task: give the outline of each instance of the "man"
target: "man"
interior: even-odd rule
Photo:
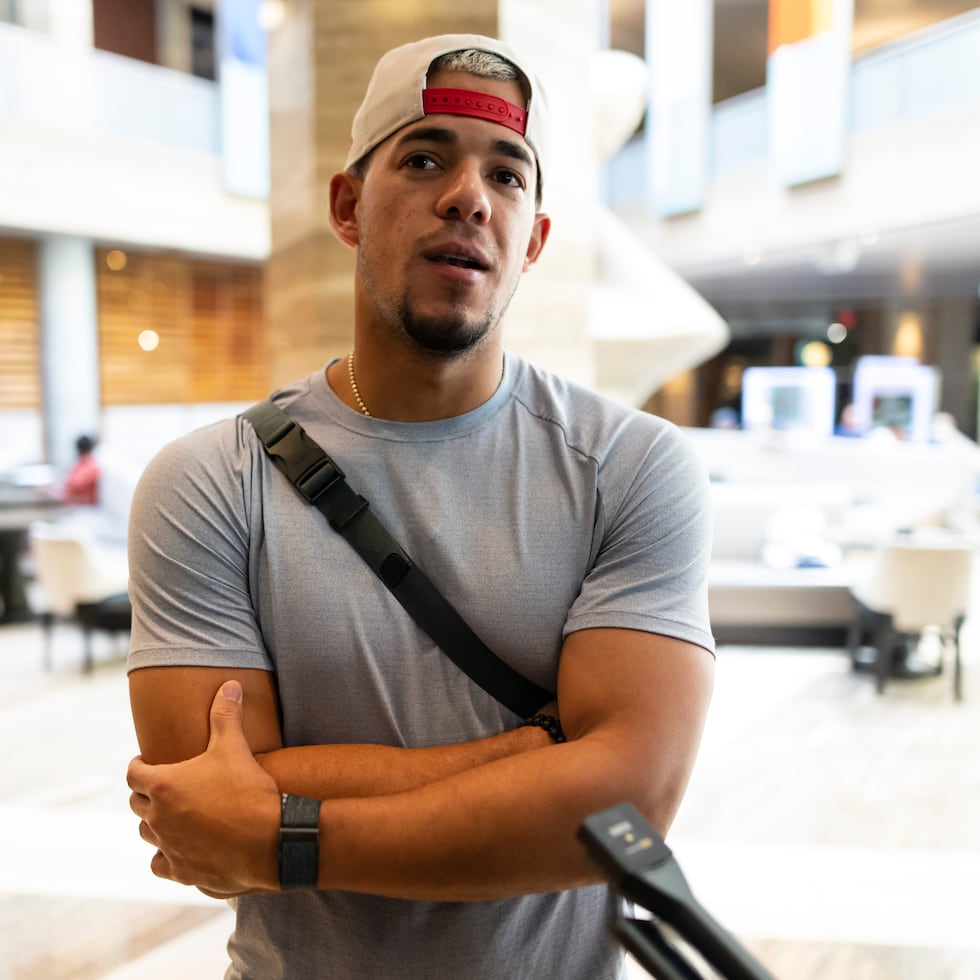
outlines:
[[[585,816],[628,800],[665,833],[678,806],[693,764],[710,695],[713,664],[705,585],[708,534],[705,477],[672,425],[601,399],[504,353],[500,320],[522,274],[534,266],[551,228],[536,202],[551,166],[544,131],[547,109],[539,82],[516,53],[489,37],[451,34],[398,48],[380,60],[354,124],[347,169],[331,181],[331,224],[339,238],[356,249],[354,351],[273,397],[335,459],[392,533],[496,654],[558,698],[544,713],[560,718],[567,743],[554,722],[524,724],[456,667],[401,609],[369,567],[276,470],[247,422],[239,419],[191,434],[163,451],[147,470],[134,503],[130,536],[134,616],[130,693],[142,752],[128,774],[142,837],[156,848],[152,870],[218,896],[239,896],[228,977],[608,978],[621,975],[622,957],[607,933],[608,899],[574,834]],[[279,820],[307,824],[309,841],[300,851]]]

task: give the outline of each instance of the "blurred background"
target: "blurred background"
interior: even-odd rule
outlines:
[[[350,252],[334,241],[327,220],[327,182],[344,162],[351,118],[378,55],[402,41],[445,31],[493,34],[529,52],[549,87],[557,148],[544,199],[555,226],[545,257],[522,285],[506,319],[510,349],[616,399],[668,418],[683,428],[711,474],[715,527],[709,589],[720,680],[703,753],[674,832],[674,847],[701,899],[782,977],[963,978],[980,975],[980,941],[968,916],[980,890],[976,603],[980,294],[980,5],[953,0],[531,0],[359,0],[0,0],[0,731],[6,736],[0,778],[0,977],[218,977],[229,914],[223,906],[152,878],[125,801],[124,766],[136,749],[126,699],[126,526],[131,493],[147,460],[171,438],[239,410],[351,348]]]

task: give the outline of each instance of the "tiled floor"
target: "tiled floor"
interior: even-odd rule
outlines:
[[[980,976],[980,752],[980,665],[967,630],[966,701],[953,703],[949,675],[926,681],[896,682],[878,699],[867,676],[852,674],[841,651],[723,648],[719,654],[716,694],[701,757],[670,842],[695,892],[715,917],[741,938],[781,980],[964,980]],[[94,674],[81,676],[78,636],[65,626],[57,631],[53,672],[42,674],[40,636],[33,625],[0,628],[0,978],[15,980],[203,980],[222,976],[230,914],[223,905],[150,875],[149,850],[138,838],[123,777],[135,749],[120,651],[103,642]]]

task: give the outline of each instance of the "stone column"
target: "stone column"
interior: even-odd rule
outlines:
[[[501,37],[537,57],[552,91],[560,139],[556,155],[566,173],[547,175],[546,205],[557,223],[543,261],[523,282],[508,318],[508,346],[588,381],[586,297],[591,265],[589,226],[595,199],[595,174],[588,162],[592,152],[587,92],[587,57],[597,34],[596,0],[474,0],[462,6],[455,0],[427,0],[409,5],[400,0],[296,0],[287,6],[286,20],[269,35],[269,82],[271,127],[270,196],[271,252],[267,265],[265,297],[270,357],[270,383],[274,385],[302,375],[349,350],[353,337],[352,251],[334,240],[327,221],[330,176],[342,168],[349,140],[349,124],[379,55],[397,44],[438,33],[472,32]]]
[[[974,337],[978,316],[978,303],[974,298],[949,296],[933,300],[925,309],[926,349],[924,361],[935,365],[941,370],[941,394],[938,409],[953,414],[961,430],[974,437],[976,433],[976,401],[975,376],[968,366],[972,363],[975,344]]]
[[[592,58],[599,45],[601,4],[596,0],[499,0],[501,38],[527,54],[548,90],[552,120],[551,173],[545,173],[544,209],[552,218],[552,235],[537,266],[523,277],[507,318],[507,347],[536,363],[582,384],[595,385],[596,377],[594,345],[589,335],[589,310],[596,273],[596,230],[598,199],[598,150],[595,137],[594,100],[590,87]]]
[[[96,282],[92,243],[86,239],[58,236],[42,239],[38,251],[38,272],[42,337],[43,389],[46,457],[60,469],[67,469],[75,460],[74,440],[82,434],[98,437],[101,414],[99,376]]]

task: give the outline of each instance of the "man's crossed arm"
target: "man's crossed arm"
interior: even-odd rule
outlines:
[[[131,763],[128,776],[142,837],[159,850],[150,863],[154,873],[222,895],[276,889],[280,792],[321,798],[319,886],[412,899],[478,900],[575,887],[598,880],[574,835],[584,817],[619,802],[632,802],[665,834],[678,806],[693,767],[711,691],[714,660],[703,648],[657,635],[616,628],[576,632],[564,643],[559,674],[558,700],[568,743],[555,746],[540,728],[524,728],[472,742],[429,749],[401,749],[383,746],[315,746],[282,749],[272,676],[256,671],[225,672],[198,668],[151,668],[131,674],[133,708],[142,754]]]

